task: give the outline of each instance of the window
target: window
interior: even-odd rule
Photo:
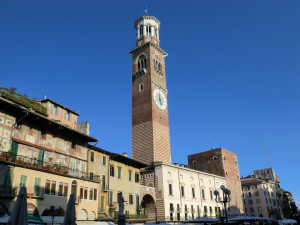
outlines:
[[[138,70],[146,69],[147,65],[146,67],[146,56],[145,55],[141,55],[139,58],[138,65]]]
[[[139,210],[139,206],[140,204],[139,199],[139,195],[136,195],[136,210]]]
[[[169,195],[173,195],[172,186],[172,184],[169,184]]]
[[[258,212],[262,212],[262,208],[260,207],[258,207]]]
[[[260,199],[256,199],[256,203],[259,204],[261,204],[261,200]]]
[[[40,196],[41,192],[41,178],[35,178],[34,187],[34,196]]]
[[[129,176],[129,181],[132,181],[132,171],[130,169],[128,174]]]
[[[66,110],[65,113],[65,119],[71,121],[71,113],[70,112]]]
[[[251,197],[252,196],[250,191],[249,193],[248,191],[248,197]]]
[[[210,191],[210,199],[213,200],[213,194],[211,190]]]
[[[118,167],[118,178],[121,179],[121,174],[122,168],[120,167]]]
[[[129,204],[132,205],[133,203],[133,195],[131,194],[129,194]]]
[[[59,160],[59,164],[60,166],[64,166],[65,164],[65,156],[63,155],[61,155]]]
[[[62,196],[63,194],[63,183],[61,182],[59,182],[58,195],[58,196]]]
[[[94,162],[94,152],[90,152],[90,161],[93,162]]]
[[[71,190],[71,194],[74,194],[76,197],[77,193],[77,182],[78,181],[74,180],[72,182]]]
[[[111,190],[109,193],[109,206],[112,206],[113,204],[113,193]]]
[[[173,203],[170,203],[170,220],[173,221],[174,220],[173,215],[174,210]]]
[[[181,186],[181,196],[184,197],[185,196],[184,187],[185,186]]]
[[[102,156],[102,164],[105,165],[106,165],[106,156]]]
[[[255,193],[255,196],[259,196],[259,192],[257,190]]]
[[[106,176],[104,175],[102,175],[102,190],[105,190],[106,189],[105,185],[106,187]]]
[[[23,186],[25,186],[26,188],[27,184],[27,176],[23,175],[20,176],[19,189]]]
[[[267,196],[266,191],[264,191],[264,196]]]
[[[63,194],[66,198],[68,195],[68,184],[66,183],[64,183],[64,192],[63,193],[65,194]]]
[[[139,173],[135,172],[135,182],[138,183],[139,183]]]
[[[161,64],[158,60],[154,59],[154,71],[160,71],[161,69]]]
[[[46,180],[45,187],[45,194],[50,194],[50,180]]]
[[[207,216],[207,206],[204,206],[204,216]]]
[[[53,115],[57,115],[58,114],[58,110],[57,105],[56,107],[53,103],[52,108],[52,113]]]
[[[204,189],[201,190],[202,194],[202,198],[205,199],[205,193]]]
[[[87,199],[88,197],[88,188],[86,186],[84,189],[84,199]]]
[[[141,93],[144,89],[144,85],[145,84],[141,83],[139,85],[139,90]]]
[[[254,208],[252,207],[250,207],[250,212],[254,212]]]
[[[97,189],[94,189],[94,195],[93,200],[95,200],[96,202],[97,198]]]
[[[173,203],[170,203],[170,212],[173,212],[174,210]]]
[[[93,188],[90,188],[89,200],[93,200]]]
[[[93,176],[94,176],[93,172],[90,172],[90,180],[93,180]]]
[[[84,188],[82,187],[80,187],[80,199],[83,199]]]
[[[55,195],[56,189],[56,181],[52,181],[51,184],[51,193],[50,191],[51,195]]]
[[[110,165],[110,176],[113,177],[114,177],[114,166],[112,165]]]
[[[253,203],[253,202],[250,198],[248,201],[249,206],[250,205],[254,204]]]
[[[211,208],[213,207],[209,207],[210,211],[210,216],[212,216],[213,209]],[[228,210],[230,208],[229,206]]]
[[[195,198],[195,188],[192,188],[192,197]]]

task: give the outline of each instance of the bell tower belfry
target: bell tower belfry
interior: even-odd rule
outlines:
[[[132,155],[133,159],[149,164],[155,161],[159,161],[171,163],[168,110],[167,91],[166,85],[165,64],[164,59],[168,54],[159,47],[159,37],[160,21],[152,16],[145,15],[137,19],[134,26],[137,32],[137,37],[136,48],[129,52],[132,56]]]

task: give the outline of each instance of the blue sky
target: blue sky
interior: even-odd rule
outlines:
[[[135,47],[136,35],[134,28],[134,20],[143,15],[146,3],[150,15],[157,17],[162,22],[160,34],[161,46],[169,55],[166,59],[166,72],[167,80],[172,162],[187,163],[187,155],[208,150],[214,147],[222,147],[236,153],[238,157],[241,176],[251,174],[253,169],[268,168],[262,137],[264,135],[271,165],[280,179],[282,188],[291,191],[298,205],[300,204],[299,176],[300,120],[300,87],[300,41],[300,1],[294,1],[0,1],[0,85],[8,87],[16,87],[18,92],[27,94],[32,98],[43,99],[44,95],[80,113],[79,122],[89,121],[91,135],[99,139],[98,146],[110,151],[119,153],[128,152],[131,157],[131,56],[127,53]]]

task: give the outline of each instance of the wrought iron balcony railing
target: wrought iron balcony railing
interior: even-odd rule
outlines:
[[[86,172],[77,170],[63,165],[44,160],[40,160],[35,158],[31,158],[26,156],[21,155],[17,155],[10,152],[0,151],[0,161],[3,161],[15,163],[21,165],[25,167],[29,167],[34,168],[48,172],[58,174],[67,175],[72,177],[79,178],[96,182],[100,182],[100,175],[90,174]]]

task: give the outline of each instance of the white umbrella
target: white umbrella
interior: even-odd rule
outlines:
[[[210,223],[219,222],[219,219],[206,217],[201,217],[199,218],[198,218],[194,220],[187,221],[184,223]]]
[[[63,225],[75,225],[75,195],[73,194],[71,194],[67,205],[65,217],[64,218]]]
[[[264,218],[260,217],[246,216],[240,216],[230,219],[230,221],[243,221],[258,220],[267,220]]]
[[[27,203],[27,194],[26,187],[22,186],[20,190],[15,204],[9,219],[7,224],[10,225],[28,225]]]

